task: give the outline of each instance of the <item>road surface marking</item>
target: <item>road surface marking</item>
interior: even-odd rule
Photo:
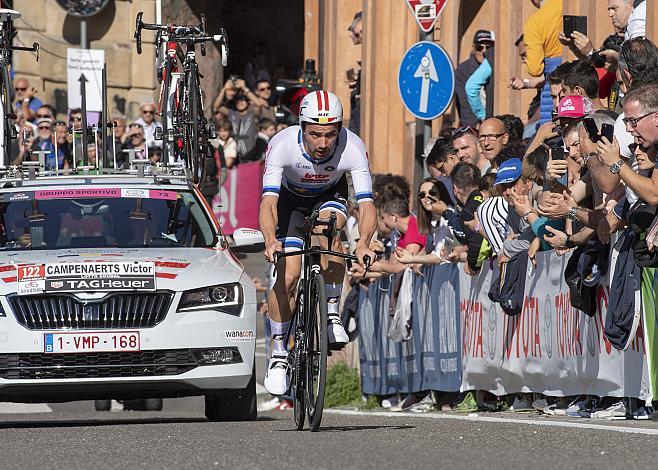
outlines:
[[[371,412],[351,410],[329,409],[325,409],[324,413],[341,415],[364,416],[373,416],[393,418],[406,418],[415,417],[419,418],[440,419],[493,423],[502,424],[517,424],[584,429],[636,434],[658,435],[658,429],[638,428],[633,428],[625,426],[612,426],[597,424],[575,422],[555,421],[542,421],[531,419],[501,418],[497,417],[453,415],[449,414],[404,412],[400,413],[384,412]]]
[[[30,404],[16,403],[6,403],[2,402],[4,403],[0,403],[0,414],[13,414],[36,413],[45,413],[54,411],[46,404],[42,404],[40,403],[36,404],[28,403]]]

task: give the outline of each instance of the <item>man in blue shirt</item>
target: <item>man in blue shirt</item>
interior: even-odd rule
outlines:
[[[34,95],[38,92],[34,87],[31,87],[27,79],[22,78],[16,80],[14,83],[15,99],[16,97],[15,106],[16,113],[19,118],[22,116],[27,120],[33,123],[37,118],[36,113],[39,108],[43,106],[42,101]]]

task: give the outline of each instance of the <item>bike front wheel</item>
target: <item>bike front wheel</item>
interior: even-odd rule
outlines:
[[[325,392],[328,346],[327,326],[328,322],[327,303],[324,279],[322,275],[318,274],[311,279],[308,296],[305,332],[306,348],[306,403],[309,426],[310,431],[318,431],[321,422],[323,410]]]

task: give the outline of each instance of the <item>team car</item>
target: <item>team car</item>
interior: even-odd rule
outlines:
[[[201,194],[186,176],[169,169],[140,170],[122,174],[84,171],[51,175],[32,170],[4,171],[0,178],[0,401],[27,402],[59,402],[90,399],[99,401],[162,398],[205,395],[205,415],[212,420],[240,420],[256,418],[255,347],[256,319],[256,294],[254,285],[233,251],[259,249],[263,238],[256,230],[237,229],[233,249]]]

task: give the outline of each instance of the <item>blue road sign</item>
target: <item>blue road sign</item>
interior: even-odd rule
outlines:
[[[446,111],[452,100],[455,86],[454,70],[451,60],[445,51],[435,43],[427,41],[422,41],[413,45],[405,54],[399,67],[398,80],[399,92],[406,108],[415,116],[420,119],[429,120],[439,117]]]

